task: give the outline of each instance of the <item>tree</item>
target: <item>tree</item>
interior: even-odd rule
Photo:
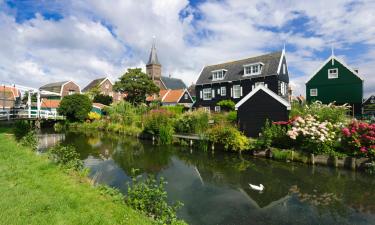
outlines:
[[[108,106],[113,102],[113,98],[111,96],[100,94],[96,95],[93,99],[93,102],[98,103],[100,103]]]
[[[136,68],[134,69],[129,69],[124,75],[119,78],[119,81],[116,81],[114,88],[117,91],[127,94],[126,100],[134,104],[144,103],[147,95],[150,95],[158,93],[160,89],[154,83],[148,76],[148,75],[142,72],[140,68]]]
[[[57,109],[59,114],[66,116],[69,121],[82,121],[86,119],[88,115],[92,108],[92,103],[88,96],[81,94],[72,94],[74,95],[69,95],[64,97],[61,101],[58,109]]]
[[[92,100],[97,96],[101,94],[101,91],[99,85],[96,85],[90,89],[86,92],[86,95]]]
[[[231,100],[222,100],[220,101],[216,104],[222,108],[222,109],[227,111],[231,111],[235,109],[235,103]]]

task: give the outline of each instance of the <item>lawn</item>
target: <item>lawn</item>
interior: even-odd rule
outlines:
[[[152,224],[151,220],[142,214],[138,213],[122,203],[114,201],[111,196],[101,194],[98,189],[72,175],[67,173],[52,163],[44,156],[38,155],[26,148],[18,146],[12,135],[9,133],[9,129],[0,128],[0,224],[5,224],[9,225],[18,224],[33,224],[37,225],[50,224],[142,224]]]

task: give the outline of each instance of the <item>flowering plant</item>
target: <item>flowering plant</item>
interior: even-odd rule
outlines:
[[[358,122],[357,120],[353,120],[347,127],[342,128],[342,132],[344,140],[349,147],[353,148],[355,155],[362,155],[367,157],[374,158],[375,154],[375,123],[370,124],[363,122]]]
[[[334,144],[338,141],[339,131],[343,124],[339,123],[333,124],[333,123],[326,121],[321,122],[315,117],[309,114],[303,117],[299,116],[295,117],[291,123],[291,129],[287,130],[287,135],[294,140],[300,140],[302,144],[302,147],[307,148],[311,151],[321,153],[321,152],[328,153],[332,153]]]

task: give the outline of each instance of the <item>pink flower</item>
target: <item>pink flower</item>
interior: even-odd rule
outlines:
[[[370,147],[371,149],[375,149],[375,145],[371,145]]]
[[[360,150],[362,153],[366,153],[367,151],[366,147],[361,147]]]
[[[368,126],[368,124],[366,123],[359,123],[359,128],[363,130],[365,130]]]
[[[348,128],[344,128],[343,127],[342,132],[344,135],[344,136],[349,137],[350,136],[350,132]]]

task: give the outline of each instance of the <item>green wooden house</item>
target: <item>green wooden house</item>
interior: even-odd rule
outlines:
[[[337,58],[332,54],[312,76],[306,83],[306,100],[309,102],[316,101],[320,101],[325,104],[328,104],[334,101],[338,106],[346,103],[352,107],[351,114],[357,116],[361,115],[362,110],[363,88],[363,79],[359,76],[358,71],[353,69]]]

